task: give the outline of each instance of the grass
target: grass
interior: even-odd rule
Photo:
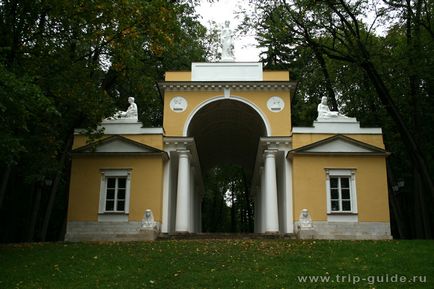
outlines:
[[[306,241],[284,240],[220,240],[172,241],[117,243],[57,243],[0,245],[0,288],[159,288],[377,288],[434,288],[434,241]],[[298,278],[309,275],[316,276],[329,276],[333,278],[328,282],[302,282]],[[391,282],[397,277],[422,276],[415,282]]]

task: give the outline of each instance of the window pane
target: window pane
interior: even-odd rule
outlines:
[[[108,211],[113,211],[114,209],[114,201],[112,200],[108,201],[106,201],[106,206],[105,210]]]
[[[107,178],[107,188],[115,188],[115,186],[116,178]]]
[[[334,177],[331,177],[330,180],[330,187],[333,188],[337,188],[338,186],[338,178]]]
[[[125,189],[118,189],[118,193],[117,198],[119,200],[124,200],[125,198]]]
[[[343,189],[341,190],[342,194],[342,199],[346,199],[349,200],[350,198],[350,190],[346,188],[347,189]]]
[[[331,199],[339,199],[338,189],[333,189],[332,187],[331,192]]]
[[[118,188],[122,188],[125,189],[126,187],[126,178],[118,178]]]
[[[342,201],[342,208],[343,206],[342,210],[345,211],[351,211],[351,202],[349,201]]]
[[[341,180],[341,188],[349,188],[349,178],[345,177],[342,177]]]
[[[125,207],[125,202],[123,201],[118,201],[117,204],[117,211],[124,211]]]
[[[334,211],[339,211],[339,201],[331,201],[331,210]]]
[[[107,189],[107,192],[106,199],[114,199],[114,194],[115,190],[113,189]]]

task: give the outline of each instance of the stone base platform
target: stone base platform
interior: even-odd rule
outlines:
[[[153,229],[142,230],[140,222],[68,222],[67,228],[67,232],[65,236],[65,241],[73,242],[90,241],[155,241],[160,233],[159,230]]]
[[[389,223],[379,222],[335,222],[317,221],[313,221],[313,230],[300,230],[296,232],[298,239],[318,239],[341,240],[388,240],[393,239],[391,235]],[[298,223],[297,221],[294,228],[298,228]]]

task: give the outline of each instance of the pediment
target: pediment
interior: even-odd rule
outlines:
[[[113,153],[163,153],[163,151],[143,144],[121,136],[115,135],[104,139],[73,150],[73,153],[108,153],[108,154]]]
[[[383,149],[376,147],[366,143],[361,142],[343,135],[335,135],[335,136],[301,147],[296,149],[289,152],[291,154],[358,154],[381,155],[388,155],[389,153]]]

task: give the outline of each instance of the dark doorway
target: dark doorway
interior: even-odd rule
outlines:
[[[213,102],[205,106],[195,114],[189,126],[188,136],[194,137],[200,161],[205,188],[202,204],[202,232],[253,232],[254,208],[253,198],[250,193],[250,189],[259,140],[261,136],[266,136],[266,130],[264,122],[260,115],[250,106],[240,101],[226,99]]]

